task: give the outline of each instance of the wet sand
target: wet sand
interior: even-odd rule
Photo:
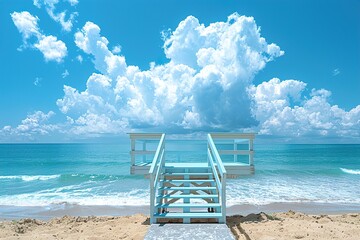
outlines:
[[[0,239],[143,239],[149,227],[149,206],[85,206],[64,203],[55,205],[40,207],[22,207],[0,206]],[[227,225],[237,239],[253,240],[312,239],[347,239],[360,240],[360,206],[356,205],[340,204],[286,203],[275,203],[266,205],[235,205],[227,208]]]
[[[267,213],[249,214],[245,216],[237,215],[227,217],[227,224],[236,239],[253,240],[317,239],[321,240],[338,239],[358,240],[360,235],[360,214],[356,213],[352,214],[328,215],[310,215],[292,211],[282,213],[266,214]],[[72,217],[66,216],[45,221],[30,219],[26,219],[0,222],[0,239],[109,239],[143,239],[149,227],[149,220],[148,216],[140,214],[130,216],[112,217]]]

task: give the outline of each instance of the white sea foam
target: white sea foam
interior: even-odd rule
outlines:
[[[89,192],[89,189],[83,189],[75,191],[60,191],[57,189],[52,189],[44,190],[32,193],[2,196],[0,198],[0,205],[11,206],[50,206],[54,205],[57,206],[66,204],[81,205],[89,206],[90,205],[100,206],[104,205],[113,206],[140,206],[149,204],[149,192],[144,189],[134,189],[128,192],[120,192],[98,195],[94,193]]]
[[[242,204],[259,205],[264,205],[272,203],[290,202],[311,203],[333,203],[360,204],[360,199],[356,196],[359,196],[360,192],[359,188],[355,185],[349,186],[347,179],[339,179],[336,181],[326,178],[313,178],[309,177],[300,180],[296,180],[288,178],[268,179],[270,178],[249,179],[237,181],[233,181],[229,180],[227,183],[227,206]]]
[[[61,176],[59,175],[17,175],[15,176],[0,176],[0,179],[19,179],[23,181],[33,181],[37,180],[42,181],[46,181],[52,179],[58,178]]]
[[[358,169],[354,169],[356,170],[352,169],[340,168],[343,172],[350,174],[356,175],[360,175],[360,170]]]
[[[22,176],[0,176],[0,179],[18,179]]]
[[[242,204],[261,205],[284,202],[333,203],[360,204],[360,190],[356,184],[349,184],[349,178],[337,178],[335,182],[334,178],[310,176],[305,177],[287,176],[280,177],[266,176],[255,176],[251,178],[235,179],[229,179],[227,182],[227,206]],[[9,195],[12,192],[7,192],[0,196],[0,205],[17,206],[40,206],[61,207],[67,204],[86,205],[132,206],[137,206],[148,205],[150,192],[146,180],[126,180],[90,182],[88,178],[80,182],[76,181],[68,185],[61,182],[60,186],[34,190],[33,192],[21,193]],[[58,177],[58,175],[26,176],[28,181],[41,180]],[[19,178],[25,181],[23,176],[0,176],[0,179],[10,179]],[[34,187],[38,183],[34,182]]]

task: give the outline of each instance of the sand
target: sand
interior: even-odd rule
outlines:
[[[252,240],[312,239],[317,240],[341,239],[345,240],[349,239],[360,240],[360,214],[324,215],[311,215],[290,211],[285,213],[275,213],[270,215],[265,213],[251,214],[244,216],[236,215],[227,217],[227,224],[237,239]],[[0,222],[0,239],[143,239],[149,227],[149,220],[147,216],[140,214],[130,216],[114,217],[73,217],[65,216],[61,218],[55,218],[48,221],[42,221],[31,219],[24,219],[17,221],[6,221]]]
[[[255,240],[274,240],[297,239],[311,239],[318,240],[339,239],[360,240],[360,214],[326,215],[311,215],[290,211],[285,213],[277,213],[270,215],[264,213],[256,214],[250,214],[245,217],[237,216],[228,217],[227,223],[233,233],[238,239]]]
[[[137,214],[136,215],[119,217],[73,217],[65,216],[61,218],[55,218],[48,221],[43,221],[32,219],[24,219],[17,221],[10,221],[0,222],[0,239],[71,239],[110,239],[143,239],[149,226],[149,219],[145,215]]]

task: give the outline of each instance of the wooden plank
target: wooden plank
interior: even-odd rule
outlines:
[[[172,204],[158,204],[154,207],[161,208],[183,208],[187,207],[192,208],[215,208],[220,207],[222,206],[218,203],[210,203],[202,204],[196,203],[192,204],[178,203],[180,204],[174,203]]]
[[[158,189],[161,190],[166,190],[171,191],[175,190],[179,191],[184,190],[216,190],[216,187],[204,187],[201,186],[197,187],[162,187]]]
[[[219,176],[216,170],[215,164],[214,164],[212,156],[209,149],[208,150],[208,155],[211,167],[212,167],[216,182],[216,186],[218,187],[219,191],[223,190],[221,188],[221,182],[219,178]],[[222,175],[223,177],[223,174]]]
[[[252,150],[218,150],[218,153],[221,155],[245,155],[254,154],[254,151]]]
[[[126,133],[129,135],[130,139],[160,139],[163,133]]]
[[[254,139],[256,135],[256,133],[210,133],[213,139]]]
[[[221,175],[224,174],[226,174],[226,169],[225,169],[223,164],[216,147],[210,134],[208,134],[208,151],[210,147],[211,153],[214,157],[214,159],[217,165]]]
[[[160,180],[160,182],[167,183],[186,183],[201,182],[214,182],[214,180],[212,179],[198,179],[182,180],[184,179],[179,180],[175,179],[177,180]]]
[[[194,173],[196,172],[192,173],[194,172],[182,173],[167,173],[169,172],[165,173],[162,175],[167,176],[211,176],[214,174],[212,173]]]
[[[157,198],[218,198],[219,196],[215,194],[194,195],[195,194],[176,194],[178,195],[172,194],[173,195],[169,194],[165,194],[167,195],[157,195]]]
[[[143,150],[133,150],[135,151],[130,151],[130,154],[133,155],[144,155],[155,154],[156,152],[157,151]]]
[[[154,217],[159,218],[218,218],[222,217],[221,213],[215,213],[199,212],[195,213],[193,212],[191,213],[158,213],[154,214]]]

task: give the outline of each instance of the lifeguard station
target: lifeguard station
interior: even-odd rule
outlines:
[[[150,223],[156,223],[161,219],[182,219],[182,223],[190,223],[196,219],[212,219],[220,223],[226,223],[226,178],[236,178],[245,175],[254,174],[254,154],[253,143],[256,133],[213,133],[207,134],[207,141],[169,139],[162,133],[130,133],[131,147],[131,166],[130,170],[131,174],[140,174],[150,178]]]

